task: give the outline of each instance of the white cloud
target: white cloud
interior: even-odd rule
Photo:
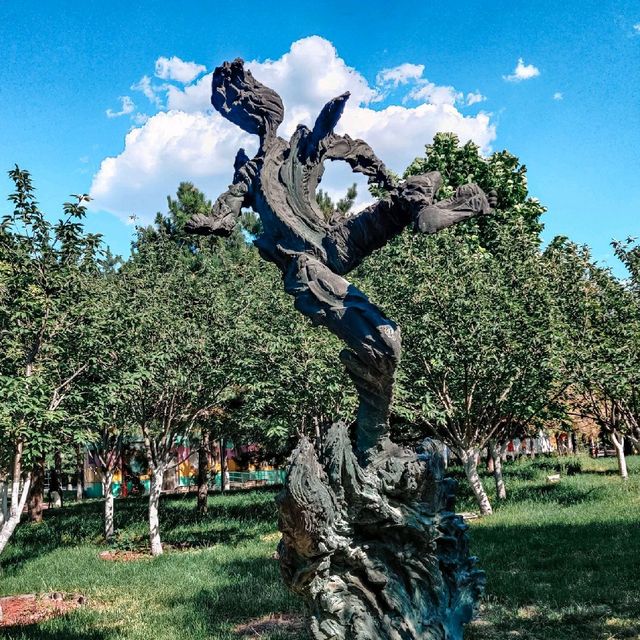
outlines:
[[[559,101],[563,100],[563,93],[559,92],[555,92],[553,95],[553,100]]]
[[[452,86],[439,86],[431,82],[424,81],[419,83],[407,94],[403,100],[403,104],[410,100],[426,102],[433,104],[448,104],[452,105],[463,98],[463,94],[456,91]]]
[[[116,112],[110,108],[106,110],[106,114],[108,118],[114,118],[122,116],[127,115],[133,112],[135,108],[135,104],[129,96],[122,96],[118,98],[121,102],[121,110]]]
[[[421,64],[404,63],[396,67],[384,69],[377,74],[375,82],[379,85],[391,84],[396,87],[401,84],[406,84],[411,80],[417,80],[421,78],[425,67]]]
[[[469,106],[473,106],[472,105],[483,102],[487,100],[486,96],[483,95],[479,92],[471,92],[467,94],[465,105]]]
[[[250,154],[258,149],[255,140],[221,118],[199,113],[189,113],[172,111],[159,113],[150,118],[143,126],[134,128],[126,135],[123,152],[117,156],[104,159],[92,183],[91,192],[93,209],[109,210],[125,219],[134,213],[143,221],[149,222],[157,211],[165,208],[167,195],[175,192],[179,182],[187,179],[194,180],[199,187],[214,195],[230,182],[233,171],[233,159],[238,148],[244,146]]]
[[[532,64],[525,65],[523,58],[519,58],[516,66],[512,74],[503,77],[504,80],[511,82],[518,82],[536,77],[540,75],[540,70]]]
[[[156,77],[166,80],[171,80],[183,83],[188,83],[202,73],[206,71],[206,67],[197,63],[185,61],[176,56],[170,58],[160,57],[156,60],[155,67],[155,73]]]
[[[130,86],[132,90],[141,92],[156,108],[162,108],[162,101],[158,94],[163,88],[163,86],[153,86],[149,76],[145,75],[137,82]]]
[[[208,73],[196,82],[181,89],[172,85],[166,85],[165,89],[167,93],[167,108],[170,110],[179,110],[187,112],[200,112],[211,108],[210,102],[212,73]]]
[[[328,100],[346,91],[352,93],[336,131],[366,140],[391,169],[401,173],[413,158],[424,153],[424,147],[437,131],[453,131],[465,142],[472,138],[486,153],[495,137],[495,126],[487,113],[465,116],[455,106],[456,91],[450,87],[439,87],[425,81],[419,87],[430,101],[412,106],[397,104],[377,110],[371,106],[380,95],[359,72],[346,64],[329,41],[315,35],[293,43],[289,51],[278,59],[246,62],[256,78],[280,93],[285,106],[285,120],[279,131],[280,136],[289,137],[299,122],[311,126],[320,110]],[[257,139],[222,118],[210,105],[210,72],[187,87],[164,86],[155,88],[143,82],[167,107],[127,134],[122,152],[116,156],[104,159],[93,181],[91,192],[93,209],[113,212],[125,219],[133,212],[148,223],[157,211],[166,209],[166,195],[174,192],[181,180],[191,180],[212,199],[225,190],[231,179],[235,154],[243,146],[250,156],[257,148]],[[343,194],[350,183],[359,182],[359,203],[370,197],[366,190],[366,183],[353,175],[344,163],[336,163],[326,174],[321,186],[334,195]]]
[[[640,34],[640,22],[639,22],[635,24],[634,23],[633,28],[635,32]]]

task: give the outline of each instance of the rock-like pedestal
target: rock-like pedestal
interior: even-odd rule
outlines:
[[[444,478],[443,460],[434,441],[425,441],[422,452],[416,453],[384,440],[363,467],[354,453],[346,424],[336,423],[328,431],[320,456],[306,438],[302,439],[292,456],[286,483],[278,499],[280,510],[280,526],[283,536],[279,549],[283,576],[288,586],[306,601],[310,635],[317,640],[460,640],[464,623],[469,622],[484,584],[484,573],[475,568],[475,559],[469,555],[465,523],[453,512],[455,481]]]

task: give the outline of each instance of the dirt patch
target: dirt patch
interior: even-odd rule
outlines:
[[[302,631],[304,627],[303,619],[300,615],[285,614],[277,614],[254,619],[236,626],[233,631],[242,637],[261,638],[265,634],[277,631],[291,634]]]
[[[152,557],[149,553],[121,550],[116,550],[112,551],[104,551],[99,554],[99,556],[102,560],[109,561],[129,562],[144,559],[151,559]]]
[[[51,618],[63,615],[86,603],[85,597],[78,594],[71,595],[58,593],[54,593],[40,596],[33,594],[10,596],[0,598],[0,627],[22,626],[38,623]]]

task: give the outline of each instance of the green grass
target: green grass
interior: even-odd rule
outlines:
[[[238,624],[276,612],[297,612],[302,607],[282,586],[273,552],[277,539],[274,491],[210,497],[208,517],[199,520],[194,514],[193,497],[164,498],[161,513],[164,541],[175,546],[187,544],[187,549],[170,550],[162,557],[125,563],[104,562],[97,554],[106,547],[100,540],[100,502],[90,502],[49,512],[41,525],[22,525],[0,560],[0,594],[58,591],[87,594],[90,604],[67,616],[32,627],[2,631],[0,638],[51,640],[231,640]],[[492,517],[471,522],[472,547],[489,579],[480,617],[465,634],[469,640],[491,640],[505,638],[559,640],[605,640],[640,637],[640,458],[630,458],[631,479],[625,484],[614,475],[614,460],[524,461],[506,467],[509,498]],[[144,499],[116,500],[117,547],[127,549],[145,548],[146,542]],[[473,510],[472,499],[461,482],[459,509]],[[547,485],[545,478],[562,464],[563,479],[558,485]],[[265,640],[293,640],[294,636],[275,633],[261,637]]]

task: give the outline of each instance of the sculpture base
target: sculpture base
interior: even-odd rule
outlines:
[[[360,464],[353,450],[347,425],[337,422],[328,431],[319,456],[307,438],[302,438],[292,456],[285,485],[278,498],[280,514],[279,526],[283,536],[279,546],[281,570],[288,587],[305,599],[309,632],[313,640],[461,640],[464,624],[470,621],[484,585],[484,573],[475,568],[476,559],[469,555],[465,523],[453,511],[455,481],[444,478],[444,465],[436,443],[426,440],[420,453],[399,447],[387,439],[369,453],[366,467]]]

